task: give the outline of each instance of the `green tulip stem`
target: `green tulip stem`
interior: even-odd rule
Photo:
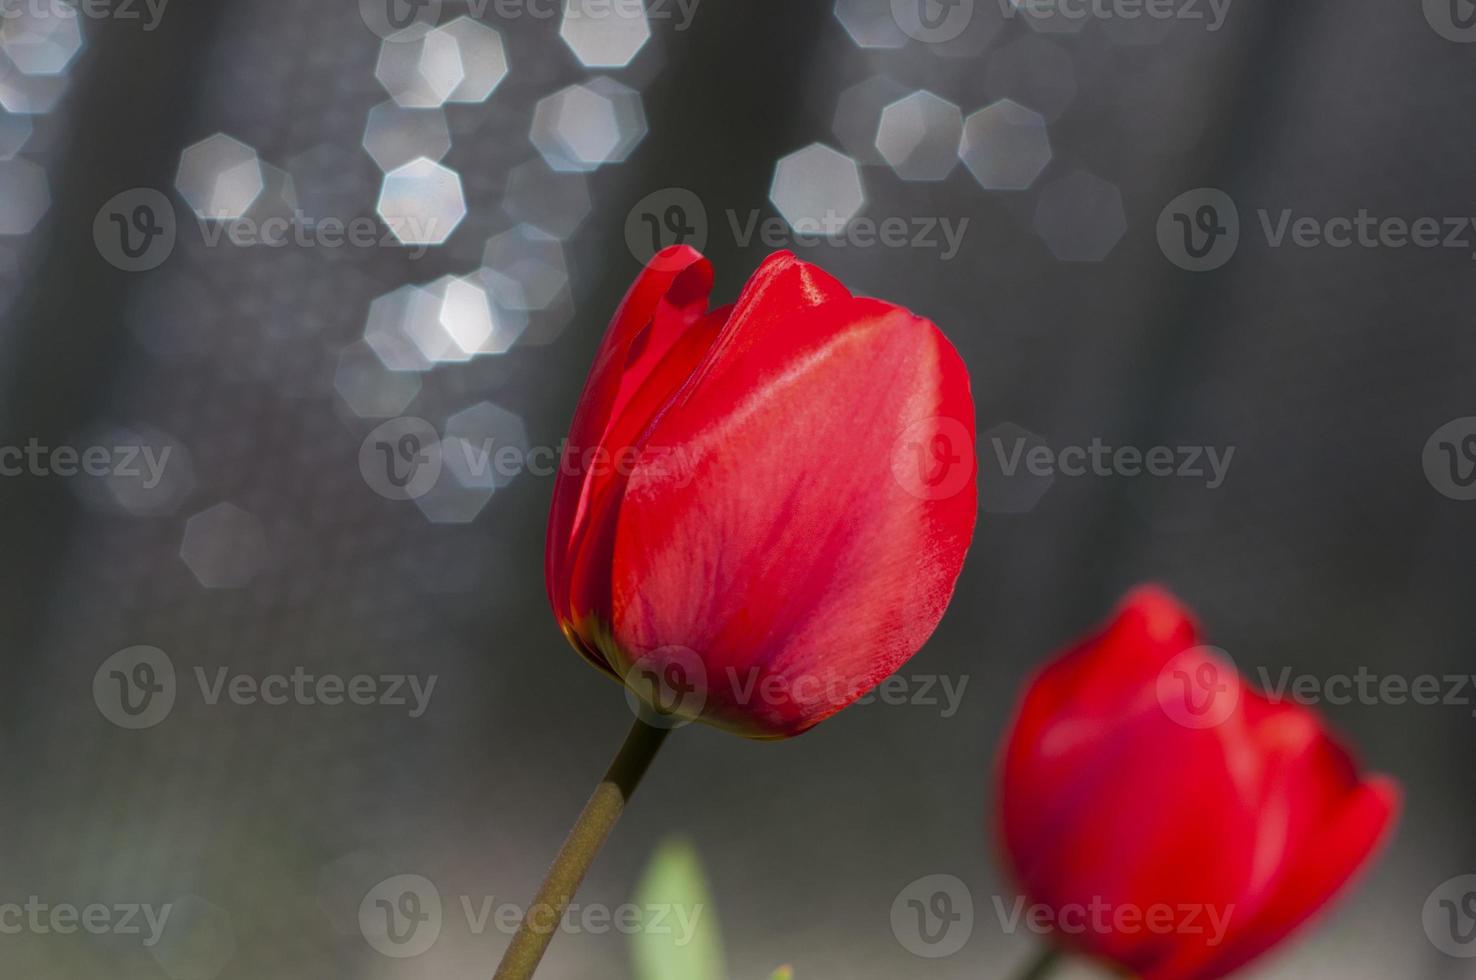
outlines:
[[[1063,958],[1063,954],[1059,947],[1047,945],[1042,947],[1017,976],[1015,980],[1042,980],[1052,974],[1060,964]]]
[[[605,775],[591,795],[564,842],[497,969],[493,980],[530,980],[585,875],[670,730],[652,726],[638,718]]]

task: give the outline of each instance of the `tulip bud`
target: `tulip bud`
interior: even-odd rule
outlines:
[[[1273,702],[1243,681],[1223,653],[1201,645],[1198,626],[1172,596],[1154,587],[1131,593],[1110,625],[1051,662],[1027,687],[999,763],[998,827],[1004,854],[1023,895],[1064,923],[1069,909],[1079,927],[1059,930],[1056,939],[1071,949],[1113,962],[1145,980],[1207,980],[1227,975],[1271,948],[1322,907],[1362,868],[1393,827],[1399,799],[1398,787],[1387,778],[1364,775],[1309,707]]]
[[[563,632],[581,655],[665,711],[756,738],[783,738],[804,731],[859,698],[910,658],[932,633],[949,601],[974,529],[976,510],[973,409],[967,372],[958,354],[932,323],[884,301],[853,296],[834,278],[785,252],[772,255],[747,283],[735,305],[708,310],[712,268],[696,251],[679,245],[659,253],[634,282],[603,340],[575,414],[554,495],[547,540],[546,577],[550,600]],[[626,461],[594,467],[592,459]]]

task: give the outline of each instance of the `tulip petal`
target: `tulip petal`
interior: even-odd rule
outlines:
[[[1123,698],[1146,699],[1144,682],[1155,677],[1174,656],[1199,644],[1199,627],[1186,608],[1161,586],[1139,586],[1125,598],[1108,625],[1047,664],[1027,685],[1028,696],[1023,699],[1010,730],[1015,743],[1030,744],[1042,740],[1041,726],[1052,722],[1068,710],[1078,717],[1084,712],[1102,716],[1107,724],[1121,711]],[[1079,736],[1085,742],[1098,737],[1095,724],[1085,725]],[[1054,739],[1065,738],[1070,730],[1057,729]]]
[[[594,467],[587,463],[588,455],[605,445],[608,427],[688,327],[705,313],[712,280],[711,265],[694,249],[676,245],[658,254],[632,285],[605,334],[576,409],[556,481],[546,541],[545,568],[547,591],[557,619],[577,648],[599,666],[605,666],[597,654],[573,634],[569,596],[575,540],[586,522],[582,519]]]
[[[1181,977],[1205,980],[1225,976],[1266,952],[1324,908],[1368,862],[1394,827],[1401,795],[1396,784],[1381,776],[1361,778],[1349,753],[1329,736],[1309,709],[1295,704],[1272,705],[1257,695],[1248,704],[1267,763],[1267,781],[1260,808],[1263,824],[1259,835],[1266,845],[1260,862],[1268,879],[1256,897],[1243,902],[1229,943],[1195,957],[1190,950],[1178,962],[1166,963],[1152,980],[1176,980]]]
[[[1259,822],[1254,800],[1227,762],[1225,744],[1214,730],[1190,730],[1178,725],[1164,711],[1150,690],[1146,697],[1129,694],[1112,709],[1095,697],[1052,709],[1058,715],[1034,727],[1032,735],[1011,740],[1001,770],[1002,847],[1024,894],[1054,907],[1087,905],[1099,897],[1112,907],[1143,915],[1156,906],[1177,910],[1184,905],[1221,909],[1235,905],[1247,884]],[[1127,931],[1095,928],[1084,935],[1062,937],[1081,951],[1145,969],[1185,940],[1140,928]],[[1038,713],[1028,697],[1021,715]]]
[[[1234,971],[1272,947],[1324,906],[1362,865],[1391,828],[1399,791],[1382,777],[1362,778],[1354,761],[1311,710],[1295,703],[1274,703],[1238,679],[1228,690],[1226,716],[1193,717],[1165,697],[1160,676],[1167,665],[1194,677],[1213,663],[1222,679],[1225,666],[1199,639],[1191,618],[1167,593],[1138,591],[1107,629],[1054,661],[1027,689],[999,762],[999,839],[1016,879],[1030,899],[1058,909],[1098,901],[1141,914],[1152,907],[1196,908],[1197,924],[1158,934],[1139,928],[1098,929],[1061,937],[1064,944],[1128,968],[1146,980],[1212,980]]]
[[[647,455],[647,436],[652,423],[666,407],[675,391],[689,378],[714,341],[731,312],[731,306],[716,309],[690,326],[626,402],[620,415],[608,426],[605,444],[616,452],[605,467],[593,471],[586,485],[585,518],[580,527],[589,529],[575,539],[577,545],[568,575],[571,581],[569,603],[573,622],[585,622],[607,607],[615,526],[614,519],[631,473],[642,457]],[[659,453],[647,462],[667,468],[679,477],[685,470],[685,462],[675,454]]]
[[[612,633],[605,654],[620,670],[647,650],[676,645],[699,651],[710,675],[704,721],[757,737],[779,737],[803,731],[862,695],[917,651],[935,627],[949,599],[971,537],[976,509],[972,451],[973,411],[966,370],[957,354],[931,323],[881,301],[854,298],[822,271],[781,252],[754,276],[702,362],[651,425],[643,444],[678,455],[683,470],[638,463],[618,504],[607,613]],[[907,490],[891,471],[895,444],[907,425],[934,417],[954,419],[967,433],[968,480],[951,496],[928,500]]]

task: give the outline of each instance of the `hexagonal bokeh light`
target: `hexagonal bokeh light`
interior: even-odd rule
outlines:
[[[832,12],[857,47],[873,49],[894,49],[904,47],[909,39],[893,15],[890,0],[836,0]]]
[[[422,388],[421,376],[413,372],[389,370],[366,341],[358,341],[345,347],[340,353],[334,379],[335,389],[346,406],[357,416],[363,418],[387,418],[403,414]]]
[[[239,218],[246,213],[263,189],[264,177],[256,151],[251,147],[223,133],[217,133],[188,147],[182,152],[175,182],[176,189],[199,218],[223,220]]]
[[[600,165],[619,142],[619,134],[613,106],[610,102],[582,85],[574,84],[542,99],[535,108],[529,139],[554,171],[592,171]]]
[[[376,210],[397,240],[406,245],[438,245],[444,243],[465,217],[467,210],[459,175],[454,171],[430,159],[420,157],[385,174]]]
[[[493,487],[468,487],[458,480],[443,476],[425,492],[415,497],[413,502],[428,522],[435,524],[459,525],[471,523],[481,514],[491,500],[495,492]]]
[[[460,16],[429,33],[448,37],[456,47],[463,74],[462,81],[446,96],[446,101],[457,103],[479,103],[488,99],[508,74],[508,65],[501,35],[495,30],[467,16]],[[435,42],[429,50],[438,51],[440,42]]]
[[[412,338],[415,332],[411,325],[428,317],[434,319],[438,314],[436,297],[422,287],[407,284],[374,299],[370,304],[363,337],[365,342],[388,370],[402,372],[415,372],[427,370],[433,363],[422,354]]]
[[[244,215],[256,222],[263,241],[285,242],[291,237],[286,228],[260,227],[263,222],[276,218],[290,222],[300,208],[294,178],[284,170],[263,162],[259,165],[264,186]]]
[[[56,107],[69,86],[71,76],[65,73],[42,75],[27,75],[0,49],[0,107],[11,113],[34,115],[47,113]]]
[[[517,414],[488,401],[482,401],[447,418],[442,441],[443,463],[461,485],[468,488],[499,489],[509,484],[523,471],[529,451],[529,443],[523,420]]]
[[[1052,153],[1044,119],[1038,114],[1008,99],[1004,99],[974,113],[965,121],[958,154],[978,182],[985,190],[1021,190],[1029,188],[1051,160]]]
[[[385,369],[395,372],[424,372],[438,364],[466,362],[477,356],[504,353],[514,345],[527,326],[526,312],[503,304],[502,297],[518,295],[515,286],[496,295],[479,272],[464,276],[445,276],[425,286],[405,285],[372,301],[366,321],[363,340]],[[346,403],[354,404],[341,387]]]
[[[538,101],[533,117],[530,140],[554,171],[593,171],[603,164],[623,161],[646,134],[646,123],[638,92],[608,78],[598,78],[587,84],[571,85]]]
[[[963,120],[960,107],[926,90],[920,90],[887,106],[881,113],[875,142],[878,152],[900,177],[906,180],[940,180],[946,178],[958,163]]]
[[[623,163],[647,135],[648,129],[641,93],[635,89],[607,76],[594,76],[585,83],[586,87],[609,101],[614,108],[620,140],[606,159],[607,163]]]
[[[459,343],[444,319],[445,286],[451,277],[444,277],[439,282],[424,286],[402,322],[402,328],[420,356],[428,364],[469,362],[473,353]],[[471,304],[463,302],[459,311],[459,321],[454,325],[461,336],[470,338],[478,328],[490,323],[490,314],[484,314],[474,323],[466,322],[477,313]]]
[[[127,447],[135,456],[135,465],[108,467],[104,473],[81,471],[87,478],[68,481],[69,487],[82,503],[98,513],[116,516],[155,517],[174,513],[195,489],[193,460],[188,447],[171,435],[149,425],[134,423],[126,425],[103,422],[85,434],[85,445],[100,447]]]
[[[438,162],[451,148],[451,138],[444,111],[437,109],[408,109],[390,100],[372,107],[367,118],[363,138],[363,146],[382,171],[388,172],[421,157]]]
[[[268,549],[264,528],[257,517],[229,502],[223,502],[195,514],[186,521],[179,556],[201,584],[207,588],[236,588],[248,584],[267,563]]]
[[[815,143],[783,158],[777,163],[770,191],[770,199],[781,215],[795,231],[804,234],[837,234],[860,212],[866,201],[858,166],[852,158],[824,144]]]
[[[569,277],[562,245],[558,239],[535,226],[524,223],[489,238],[484,249],[482,264],[484,269],[497,275],[488,282],[495,298],[508,308],[532,311],[547,309],[567,290]],[[519,287],[514,290],[503,289],[501,285],[509,280]]]
[[[1034,221],[1034,229],[1057,259],[1073,262],[1098,262],[1104,260],[1126,233],[1127,223],[1120,192],[1114,184],[1087,172],[1078,171],[1043,186],[1038,199]]]
[[[996,454],[980,457],[980,504],[987,514],[1022,514],[1031,512],[1055,483],[1055,476],[1049,471],[1033,471],[1028,467],[1006,467]],[[979,444],[1022,446],[1027,455],[1042,447],[1049,449],[1048,443],[1039,435],[1013,422],[1004,422],[980,434]]]
[[[527,326],[527,317],[520,311],[506,309],[496,302],[479,274],[460,277],[446,276],[426,288],[440,301],[437,319],[441,332],[454,345],[440,360],[467,359],[482,354],[500,354],[509,351]]]
[[[391,98],[405,108],[438,108],[451,98],[467,80],[467,70],[462,59],[461,39],[458,31],[443,31],[438,29],[412,39],[390,37],[381,43],[374,74]]]
[[[0,161],[13,159],[23,148],[33,133],[33,124],[29,116],[0,112]]]
[[[876,142],[882,110],[908,94],[907,87],[883,75],[875,75],[846,89],[838,99],[832,123],[832,132],[846,152],[862,164],[885,164],[876,147]]]
[[[50,206],[51,200],[47,176],[44,169],[31,161],[18,158],[0,161],[0,236],[24,235],[32,231]]]
[[[417,332],[414,337],[424,354],[433,361],[469,360],[491,340],[494,330],[490,301],[482,284],[471,278],[459,278],[446,276],[426,288],[441,301],[434,329]]]
[[[644,5],[634,0],[565,0],[559,36],[586,68],[619,68],[629,64],[651,38],[651,32]]]
[[[515,167],[509,172],[502,207],[507,214],[516,220],[532,224],[560,239],[573,235],[592,208],[586,177],[579,172],[555,172],[540,158],[534,158]]]
[[[115,428],[100,439],[97,445],[138,446],[144,464],[128,471],[112,470],[103,480],[106,490],[115,506],[122,511],[136,516],[169,514],[175,512],[195,488],[193,462],[188,447],[175,438],[149,426],[135,425]]]
[[[32,76],[56,75],[64,72],[82,46],[81,18],[76,8],[59,0],[28,0],[13,5],[0,5],[0,49],[21,73]]]

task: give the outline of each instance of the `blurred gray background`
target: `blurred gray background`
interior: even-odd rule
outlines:
[[[787,239],[855,289],[907,305],[938,322],[971,367],[980,433],[1066,445],[1235,447],[1225,480],[1086,475],[1046,481],[1003,473],[985,438],[980,526],[954,602],[935,637],[901,673],[967,684],[956,713],[925,703],[857,705],[793,742],[757,745],[695,725],[675,733],[584,887],[584,902],[624,903],[661,838],[681,832],[700,849],[734,980],[757,980],[788,961],[801,979],[1006,976],[1034,942],[1002,931],[990,898],[1013,901],[987,836],[992,758],[1022,679],[1142,579],[1165,582],[1200,611],[1211,638],[1249,672],[1420,674],[1471,671],[1474,503],[1440,469],[1437,429],[1476,412],[1476,342],[1460,329],[1476,296],[1471,229],[1464,247],[1273,247],[1258,216],[1468,217],[1476,72],[1459,13],[1413,0],[1234,1],[1214,31],[1204,19],[1032,18],[981,0],[956,38],[910,37],[887,3],[701,0],[694,12],[651,7],[648,40],[628,21],[563,40],[557,3],[430,10],[444,26],[463,14],[497,32],[509,70],[485,99],[462,85],[493,56],[478,31],[382,41],[352,2],[171,3],[156,22],[85,16],[74,41],[27,0],[0,69],[0,204],[0,445],[173,447],[160,481],[31,473],[0,479],[0,740],[0,902],[174,904],[174,920],[153,948],[130,935],[0,934],[3,972],[31,978],[463,978],[488,977],[509,936],[469,930],[458,897],[524,903],[632,717],[623,696],[564,645],[543,598],[543,532],[553,479],[527,472],[493,486],[450,465],[426,497],[388,500],[360,464],[361,444],[385,419],[415,415],[445,434],[556,447],[609,314],[637,270],[644,219],[696,198],[724,302],[771,249],[732,225],[814,214],[967,223],[959,249]],[[1471,705],[1353,704],[1323,709],[1371,767],[1398,776],[1408,809],[1389,853],[1319,927],[1251,973],[1267,977],[1466,977],[1473,967],[1438,950],[1421,919],[1426,897],[1450,878],[1475,871]],[[411,182],[396,214],[440,220],[445,242],[427,247],[209,244],[191,209],[384,221],[379,192],[402,163]],[[194,678],[228,674],[436,675],[429,706],[208,703]],[[359,900],[379,880],[406,873],[433,881],[447,908],[435,946],[413,959],[380,955],[360,932]],[[915,957],[891,926],[893,900],[918,877],[956,875],[975,899],[971,939],[948,958]],[[1195,188],[1219,188],[1239,207],[1239,249],[1212,271],[1183,270],[1156,233],[1166,206]],[[134,730],[108,720],[109,656],[142,645],[167,654],[178,684],[168,716]],[[119,269],[108,240],[110,198],[156,188],[178,218],[173,252],[148,272]],[[625,936],[560,935],[541,976],[629,977]],[[449,296],[471,301],[467,334],[448,328]]]

